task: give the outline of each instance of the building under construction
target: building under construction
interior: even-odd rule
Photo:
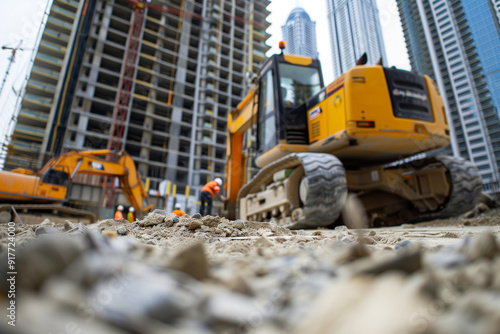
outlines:
[[[38,169],[50,158],[71,150],[94,149],[125,149],[134,159],[144,181],[149,178],[149,189],[157,190],[162,180],[169,180],[177,185],[177,191],[183,193],[188,185],[192,196],[208,179],[225,176],[226,121],[229,110],[236,106],[245,94],[247,87],[245,76],[246,71],[257,72],[269,48],[265,43],[269,36],[266,32],[269,0],[154,0],[149,2],[120,0],[54,0],[45,19],[40,41],[12,136],[5,166],[7,170],[19,167]],[[98,190],[102,180],[93,178],[92,182]]]

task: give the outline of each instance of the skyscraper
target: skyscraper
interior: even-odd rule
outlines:
[[[245,72],[249,70],[256,73],[265,59],[265,54],[269,47],[264,43],[270,35],[266,33],[269,0],[168,0],[138,1],[116,0],[54,0],[43,33],[12,138],[5,168],[26,167],[39,169],[48,158],[70,150],[117,148],[125,149],[134,159],[143,180],[150,178],[150,189],[157,189],[160,182],[169,180],[176,184],[178,192],[183,192],[189,185],[193,191],[199,189],[207,180],[225,175],[226,122],[229,110],[235,107],[246,93]],[[143,6],[133,6],[143,2]]]
[[[387,60],[385,51],[376,3],[376,0],[327,0],[327,14],[330,36],[330,41],[333,63],[334,79],[349,69],[355,66],[356,61],[365,53],[367,53],[368,59],[368,64],[376,64],[381,57],[383,62]]]
[[[283,38],[286,44],[285,53],[288,54],[299,55],[314,58],[318,58],[316,34],[316,23],[312,22],[306,11],[302,8],[295,8],[289,15],[287,20],[284,26],[282,26],[282,30]]]
[[[412,70],[430,75],[437,83],[446,100],[452,144],[451,149],[454,155],[465,157],[476,164],[483,179],[484,190],[488,192],[498,192],[500,187],[500,123],[499,119],[500,97],[500,28],[498,16],[498,2],[487,0],[482,1],[466,0],[453,1],[443,0],[419,0],[412,2],[397,0]]]

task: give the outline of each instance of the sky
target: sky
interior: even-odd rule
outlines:
[[[316,31],[319,56],[323,69],[325,85],[334,81],[327,20],[326,0],[272,0],[267,9],[271,12],[267,20],[272,24],[266,31],[272,35],[267,42],[272,48],[267,54],[279,53],[278,43],[282,38],[281,26],[285,24],[289,14],[295,7],[302,7],[316,23]],[[0,47],[6,45],[12,47],[17,46],[19,42],[23,41],[21,47],[27,49],[34,48],[38,30],[48,0],[24,0],[20,1],[4,1],[0,15]],[[387,57],[386,65],[409,70],[410,67],[395,0],[376,0],[383,34]],[[16,105],[17,95],[23,85],[24,79],[28,74],[30,59],[32,51],[17,51],[0,98],[0,146],[4,143],[6,133]],[[0,84],[4,80],[10,57],[11,50],[0,50]]]

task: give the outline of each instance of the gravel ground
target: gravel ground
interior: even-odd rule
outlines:
[[[351,230],[342,225],[333,229],[291,231],[276,224],[229,220],[218,217],[177,216],[158,210],[132,225],[125,220],[106,220],[87,226],[70,222],[62,224],[42,223],[11,228],[15,234],[15,250],[9,249],[9,225],[0,226],[0,281],[2,318],[0,332],[15,333],[325,333],[454,333],[500,333],[500,210],[482,207],[457,219],[439,220],[388,228]],[[355,205],[347,215],[362,227],[364,218]],[[7,267],[9,254],[15,253],[15,274]],[[15,328],[13,322],[11,304],[15,306]],[[15,289],[11,284],[13,276],[15,280]]]

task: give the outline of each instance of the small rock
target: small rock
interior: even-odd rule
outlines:
[[[181,271],[189,275],[198,280],[201,280],[209,278],[208,262],[202,243],[197,243],[179,252],[171,261],[169,267],[175,270]]]
[[[244,223],[240,220],[236,220],[238,221],[235,221],[233,225],[235,226],[233,227],[240,230],[243,229],[245,227]]]
[[[477,213],[473,210],[471,211],[470,211],[464,214],[464,218],[468,219],[473,218],[476,214]]]
[[[367,234],[370,236],[375,236],[376,234],[377,233],[373,230],[372,230]]]
[[[489,207],[484,203],[479,203],[477,207],[477,209],[480,213],[485,212],[489,210]]]
[[[470,262],[474,261],[481,258],[486,258],[491,259],[500,252],[495,235],[491,233],[485,233],[475,237],[470,240],[468,247],[465,248],[465,254]]]
[[[398,256],[373,263],[371,263],[365,267],[358,271],[358,274],[367,275],[376,275],[390,271],[399,271],[407,273],[412,273],[418,270],[422,267],[422,254],[419,249],[415,249],[415,250],[404,252],[399,253]]]
[[[246,279],[242,276],[240,274],[236,274],[235,276],[229,279],[225,280],[225,286],[230,290],[234,292],[235,292],[249,296],[253,296],[254,293],[250,285]]]
[[[123,226],[117,229],[117,234],[120,235],[127,235],[129,231],[128,230],[126,227]]]
[[[442,250],[444,251],[439,251],[431,255],[430,262],[434,267],[439,268],[451,268],[463,265],[467,263],[467,259],[464,254],[454,252],[447,250]]]
[[[319,231],[315,231],[311,234],[314,236],[321,236],[324,234],[322,232],[318,230]]]
[[[339,225],[341,226],[336,226],[335,229],[335,231],[339,232],[343,231],[347,231],[350,230],[346,227],[348,226],[343,225]]]
[[[195,238],[205,239],[207,237],[207,233],[201,232],[196,232],[194,235]]]
[[[51,219],[45,218],[41,224],[39,225],[48,226],[53,226],[56,224],[50,220]]]
[[[125,273],[117,278],[113,277],[108,280],[102,280],[93,286],[88,299],[92,310],[98,310],[99,316],[118,326],[127,332],[154,333],[160,332],[158,326],[151,323],[158,322],[173,324],[187,314],[191,310],[197,308],[199,303],[199,291],[189,277],[177,277],[180,275],[162,273],[146,268],[142,268],[129,273]],[[104,303],[102,296],[108,296]]]
[[[77,226],[68,220],[67,219],[64,223],[64,229],[65,231],[69,231],[75,229],[76,227]]]
[[[168,212],[165,210],[159,209],[155,209],[152,213],[158,214],[164,216],[168,215]]]
[[[270,240],[263,236],[264,237],[259,238],[254,244],[255,247],[271,247],[273,244]]]
[[[149,213],[143,220],[139,222],[139,226],[144,227],[150,226],[157,225],[164,222],[165,217],[166,216],[155,212],[151,212],[153,213]]]
[[[343,220],[346,226],[352,229],[363,228],[368,227],[368,221],[364,207],[360,200],[354,195],[349,195],[346,200],[344,206],[342,213]]]
[[[372,245],[376,244],[376,242],[373,238],[367,237],[360,237],[359,239],[358,237],[358,242],[363,243],[368,245]]]
[[[499,207],[499,203],[494,198],[487,194],[483,192],[482,192],[480,196],[480,203],[484,204],[489,208],[497,208]]]
[[[487,288],[492,282],[494,277],[490,261],[483,259],[475,262],[465,268],[465,274],[468,279],[470,285],[474,287],[483,288]]]
[[[194,214],[191,218],[196,219],[201,219],[202,217],[200,213],[198,213]]]
[[[42,234],[56,234],[60,232],[54,227],[50,225],[43,225],[39,227],[35,230],[36,237]]]
[[[205,307],[205,311],[211,319],[212,321],[219,322],[226,324],[241,325],[247,325],[251,315],[258,314],[261,318],[261,322],[273,314],[267,312],[264,314],[260,311],[255,302],[252,298],[246,297],[241,295],[228,293],[224,293],[222,294],[216,294],[210,297],[206,303]]]
[[[397,250],[408,247],[412,247],[416,245],[412,242],[408,240],[404,240],[400,242],[398,242],[395,246],[395,250]]]
[[[201,222],[197,220],[194,220],[189,223],[188,228],[191,230],[195,230],[199,228],[203,225],[202,222]]]

